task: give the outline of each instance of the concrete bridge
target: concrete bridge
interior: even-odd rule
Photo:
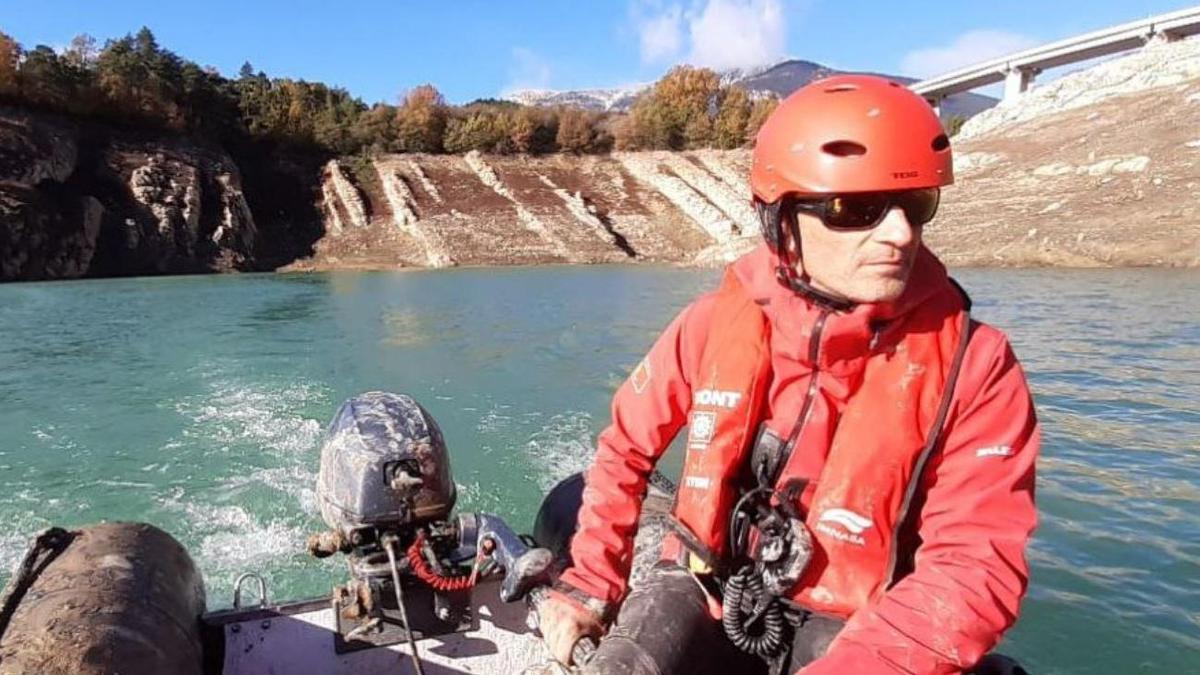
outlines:
[[[1026,91],[1036,76],[1046,69],[1074,63],[1138,48],[1152,41],[1161,40],[1171,41],[1200,33],[1200,5],[1119,25],[1061,40],[969,66],[910,85],[913,90],[922,95],[937,109],[945,96],[1004,81],[1004,100],[1009,100]]]

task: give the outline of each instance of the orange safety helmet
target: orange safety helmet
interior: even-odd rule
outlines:
[[[759,130],[752,156],[750,183],[765,242],[778,255],[777,275],[781,283],[829,308],[848,309],[853,303],[815,289],[796,265],[801,262],[799,251],[790,252],[785,243],[789,236],[798,244],[799,231],[786,197],[814,198],[839,194],[936,188],[953,183],[951,143],[930,104],[903,85],[878,76],[862,75],[841,75],[814,81],[794,92],[780,104]]]
[[[938,187],[953,183],[951,145],[936,113],[922,97],[900,84],[881,77],[865,75],[841,75],[811,82],[786,98],[760,128],[753,151],[750,184],[755,199],[769,205],[790,194],[814,196],[839,193],[888,191]]]

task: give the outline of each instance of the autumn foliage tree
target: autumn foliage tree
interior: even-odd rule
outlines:
[[[579,154],[590,152],[593,146],[594,138],[593,123],[586,111],[576,108],[562,108],[558,113],[558,127],[556,137],[556,143],[561,151]]]
[[[433,153],[442,151],[443,141],[447,123],[447,111],[443,95],[430,83],[416,87],[407,93],[397,112],[397,127],[396,149],[402,152],[422,152]]]
[[[741,147],[747,143],[747,128],[751,112],[751,101],[746,91],[740,87],[732,86],[723,90],[720,104],[714,124],[712,141],[714,146],[719,148],[730,149]]]
[[[708,146],[712,139],[712,116],[720,86],[719,77],[711,69],[680,66],[674,68],[636,101],[618,139],[618,146],[624,149],[680,149]]]
[[[0,32],[0,95],[3,101],[126,125],[164,129],[193,135],[260,153],[271,144],[312,152],[368,157],[379,152],[464,152],[475,150],[492,153],[595,153],[618,149],[651,149],[736,148],[746,145],[778,102],[773,97],[755,99],[738,87],[721,86],[719,77],[711,70],[686,66],[675,67],[636,101],[629,113],[591,111],[567,106],[533,107],[496,99],[482,99],[460,106],[449,105],[435,86],[426,83],[409,90],[397,105],[381,103],[369,107],[344,89],[317,82],[271,77],[245,63],[234,80],[188,60],[159,45],[151,30],[146,29],[106,42],[100,48],[91,36],[79,35],[60,51],[42,44],[26,50],[13,38]]]
[[[746,127],[746,135],[748,140],[752,142],[758,131],[769,116],[779,106],[779,98],[772,96],[768,96],[754,101],[751,107],[749,116]]]
[[[21,52],[20,45],[12,38],[0,31],[0,95],[15,96],[19,90],[19,81],[18,77]]]

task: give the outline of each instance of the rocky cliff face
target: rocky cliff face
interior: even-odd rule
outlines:
[[[239,169],[226,153],[164,138],[144,139],[59,118],[0,108],[0,280],[69,278],[78,276],[189,272],[236,269],[248,264],[256,243],[257,227],[242,189]]]
[[[944,191],[941,214],[925,235],[930,246],[952,265],[1200,265],[1200,40],[1155,45],[1059,79],[973,118],[955,139],[957,183]],[[604,157],[491,157],[399,156],[377,159],[365,179],[332,165],[325,170],[327,232],[313,258],[300,264],[304,268],[363,266],[653,261],[708,265],[728,260],[757,242],[757,222],[749,206],[748,151],[620,154]]]
[[[606,156],[401,155],[321,162],[264,151],[243,152],[240,170],[228,153],[175,138],[143,136],[0,108],[0,280],[247,269],[393,268],[499,264],[657,262],[714,265],[730,259],[758,242],[758,224],[749,204],[748,151],[617,153]],[[944,191],[942,211],[926,233],[928,244],[952,265],[1200,265],[1200,40],[1157,45],[1052,82],[972,119],[955,139],[957,184]]]
[[[496,157],[471,153],[465,156],[394,155],[350,168],[333,160],[323,170],[322,205],[327,226],[313,258],[296,264],[293,268],[371,267],[653,261],[689,263],[722,261],[750,248],[757,234],[757,223],[749,204],[747,152],[700,151],[684,153],[619,153],[609,156]]]

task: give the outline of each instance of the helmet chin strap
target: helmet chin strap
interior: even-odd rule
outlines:
[[[780,217],[777,227],[778,255],[779,262],[776,271],[777,280],[783,285],[798,294],[809,299],[819,306],[833,311],[844,312],[852,310],[856,304],[851,300],[819,290],[810,284],[797,269],[803,262],[801,252],[800,237],[797,224],[793,221],[786,224],[796,248],[796,253],[794,262],[788,249],[787,238],[784,234],[786,218]]]

